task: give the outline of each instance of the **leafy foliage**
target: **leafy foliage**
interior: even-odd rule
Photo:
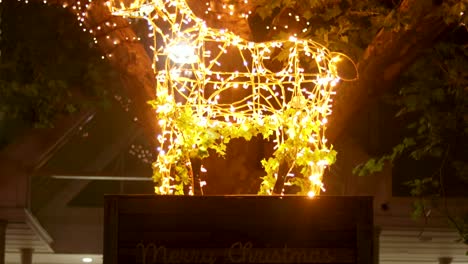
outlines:
[[[467,147],[466,137],[468,133],[468,120],[466,116],[468,105],[467,89],[468,85],[466,67],[468,67],[468,53],[463,46],[451,43],[441,43],[423,58],[413,65],[404,78],[402,87],[392,99],[400,108],[397,117],[403,117],[407,120],[410,137],[406,137],[403,141],[395,147],[390,155],[386,155],[377,160],[373,159],[366,164],[359,167],[354,171],[360,175],[364,175],[377,170],[387,161],[391,162],[401,155],[405,154],[416,160],[428,157],[448,160],[448,166],[455,168],[458,176],[466,180],[466,154]]]
[[[279,136],[279,131],[294,130],[297,134],[290,136],[274,151],[273,156],[262,161],[266,174],[262,179],[259,194],[270,194],[278,178],[277,174],[280,163],[286,163],[291,167],[298,169],[298,176],[288,180],[288,184],[299,186],[299,194],[307,194],[312,184],[309,180],[305,180],[299,175],[306,176],[319,172],[311,171],[310,163],[320,164],[320,161],[330,165],[335,162],[336,151],[327,149],[324,145],[321,149],[311,145],[309,140],[311,136],[320,134],[322,128],[319,122],[313,121],[311,117],[294,108],[289,108],[279,116],[266,116],[260,120],[244,120],[241,126],[195,116],[191,106],[178,107],[169,95],[160,93],[156,101],[151,103],[156,110],[159,120],[167,120],[159,123],[163,128],[167,126],[172,127],[170,122],[175,122],[179,130],[174,138],[170,139],[171,143],[165,152],[159,154],[157,162],[153,163],[154,169],[153,179],[158,187],[154,188],[156,193],[167,193],[165,186],[175,187],[175,194],[187,194],[183,187],[191,184],[191,158],[203,159],[208,157],[212,151],[221,156],[225,155],[226,144],[233,139],[238,138],[249,140],[254,136],[261,135],[265,139],[271,139]],[[161,135],[157,139],[164,145],[167,140]],[[171,183],[163,182],[169,178]],[[301,124],[300,128],[295,127],[299,123]]]
[[[285,23],[291,24],[286,31],[288,36],[293,32],[299,32],[298,36],[302,38],[310,38],[320,42],[334,51],[341,51],[349,55],[354,58],[358,58],[362,52],[367,46],[378,30],[385,25],[391,27],[397,22],[388,20],[387,16],[392,10],[389,6],[380,1],[356,1],[348,0],[334,1],[312,0],[301,1],[291,0],[282,0],[268,1],[264,0],[255,11],[263,20],[272,20],[272,25],[281,25]],[[276,38],[281,37],[281,29],[276,30],[270,30],[270,37]],[[297,17],[297,23],[287,17]],[[294,25],[301,28],[294,28]],[[368,30],[361,30],[364,28]]]
[[[414,64],[401,80],[401,85],[396,95],[392,95],[391,100],[400,108],[396,116],[404,121],[407,125],[406,136],[401,143],[394,147],[392,152],[377,159],[371,159],[364,164],[359,165],[354,171],[361,176],[381,170],[385,163],[392,163],[400,157],[406,157],[419,162],[430,162],[434,169],[430,174],[415,175],[414,179],[406,182],[412,196],[417,197],[414,206],[415,210],[413,216],[418,217],[429,217],[431,210],[439,210],[448,216],[449,221],[456,227],[465,243],[468,232],[466,218],[452,216],[445,204],[438,201],[446,199],[447,191],[446,182],[455,177],[463,180],[468,184],[468,110],[468,53],[466,47],[466,29],[459,27],[447,35],[445,39]]]
[[[106,61],[102,60],[99,52],[91,46],[92,38],[77,25],[76,19],[64,9],[59,7],[51,7],[40,4],[25,4],[13,1],[8,1],[3,4],[2,31],[0,66],[0,111],[6,120],[21,120],[29,126],[38,127],[50,127],[54,118],[61,114],[70,114],[87,105],[98,101],[103,103],[102,99],[108,87],[116,84],[117,79],[112,72]]]
[[[392,150],[392,154],[384,155],[378,159],[374,158],[368,160],[365,164],[361,164],[354,168],[353,173],[362,176],[370,174],[381,171],[387,162],[391,162],[401,155],[410,147],[416,144],[413,138],[405,138],[401,143],[396,145]]]

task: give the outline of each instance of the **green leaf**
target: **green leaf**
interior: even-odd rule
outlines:
[[[286,47],[286,46],[272,59],[275,60],[276,60],[280,62],[284,62],[287,61],[290,55],[289,47]]]
[[[353,174],[357,174],[359,176],[363,176],[371,174],[377,172],[381,171],[383,169],[384,163],[386,159],[379,159],[371,158],[366,162],[357,166],[353,169]]]
[[[415,219],[419,218],[424,215],[424,207],[422,202],[418,200],[413,203],[414,210],[413,208],[413,210],[412,215],[411,215],[413,219]]]
[[[75,105],[71,104],[67,104],[66,106],[66,110],[68,113],[72,113],[76,112],[77,109],[76,109]]]
[[[344,35],[342,36],[340,36],[340,40],[346,43],[348,43],[349,39],[348,40],[348,36]]]

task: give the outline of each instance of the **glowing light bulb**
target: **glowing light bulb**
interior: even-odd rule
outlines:
[[[183,43],[178,43],[172,46],[169,46],[167,49],[168,56],[173,62],[183,64],[188,63],[188,64],[197,62],[198,60],[198,56],[196,55],[195,48],[186,43],[181,42]]]

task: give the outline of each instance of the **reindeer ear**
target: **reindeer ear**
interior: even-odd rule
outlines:
[[[330,52],[330,55],[333,61],[332,62],[335,66],[336,70],[336,74],[341,80],[346,81],[354,81],[358,79],[358,70],[357,66],[352,59],[345,55],[345,54],[337,52]]]

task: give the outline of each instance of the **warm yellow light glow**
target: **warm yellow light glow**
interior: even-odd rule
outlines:
[[[324,168],[333,160],[323,158],[331,154],[324,134],[327,116],[331,114],[331,108],[333,89],[339,81],[336,63],[347,57],[342,54],[331,52],[318,43],[293,36],[286,40],[257,43],[246,41],[228,30],[208,28],[204,21],[195,16],[184,0],[135,0],[127,4],[118,0],[114,0],[109,3],[114,15],[147,19],[154,42],[152,46],[154,53],[153,67],[157,78],[157,99],[154,104],[162,131],[157,138],[161,145],[159,156],[154,164],[155,180],[159,186],[155,188],[156,193],[163,194],[181,193],[176,184],[186,181],[182,176],[189,173],[190,157],[205,157],[210,149],[222,153],[225,143],[236,136],[248,138],[259,133],[275,142],[275,158],[290,164],[289,172],[301,166],[303,175],[311,175],[304,191],[309,196],[318,194],[323,187],[321,180]],[[278,163],[264,163],[268,175],[278,175],[269,170],[278,170]],[[227,4],[222,7],[232,15],[235,9],[235,5]],[[272,193],[272,186],[264,181],[264,193]],[[213,8],[207,4],[207,13]]]
[[[175,45],[168,47],[167,46],[167,51],[169,59],[175,63],[182,64],[189,64],[196,63],[198,59],[197,55],[195,52],[195,48],[186,43],[176,43]]]

